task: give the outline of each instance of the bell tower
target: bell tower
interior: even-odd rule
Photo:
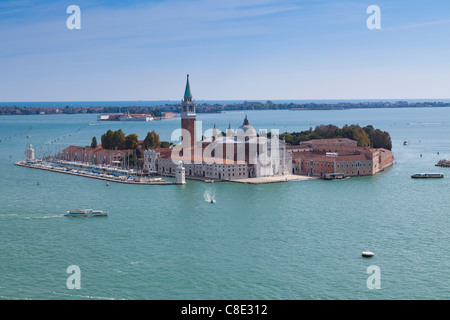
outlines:
[[[181,128],[184,129],[182,133],[182,144],[183,148],[194,148],[196,144],[196,120],[195,103],[193,99],[190,87],[189,79],[189,75],[188,73],[184,97],[182,101],[181,124]]]

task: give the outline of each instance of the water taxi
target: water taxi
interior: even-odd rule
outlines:
[[[374,253],[369,251],[364,251],[363,253],[362,251],[362,256],[365,257],[373,257],[374,255]]]
[[[411,175],[411,178],[442,178],[445,176],[441,173],[418,173]]]
[[[82,209],[80,210],[72,210],[66,212],[68,213],[64,214],[64,216],[77,217],[86,217],[103,216],[107,216],[108,212],[109,211],[104,211],[89,209]]]
[[[327,174],[324,176],[324,180],[338,180],[346,178],[344,177],[346,176],[342,173],[330,173],[332,174]]]

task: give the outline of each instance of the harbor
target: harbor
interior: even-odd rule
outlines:
[[[36,161],[32,162],[26,161],[19,161],[14,164],[18,166],[49,171],[84,177],[102,180],[109,182],[114,182],[126,184],[145,185],[175,185],[180,183],[166,181],[161,178],[141,177],[126,175],[113,174],[105,171],[101,172],[94,170],[92,166],[87,166],[83,169],[75,169],[57,163],[51,162]],[[75,163],[70,164],[75,166]]]

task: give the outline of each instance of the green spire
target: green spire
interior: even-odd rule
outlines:
[[[187,81],[185,90],[184,97],[192,98],[192,97],[189,81],[189,74],[187,74]]]

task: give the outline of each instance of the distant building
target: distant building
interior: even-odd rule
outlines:
[[[153,116],[152,116],[148,114],[131,114],[128,113],[124,114],[101,114],[97,116],[97,121],[152,121],[154,120]]]
[[[153,117],[151,115],[145,114],[130,114],[128,113],[119,117],[119,121],[153,121]]]

